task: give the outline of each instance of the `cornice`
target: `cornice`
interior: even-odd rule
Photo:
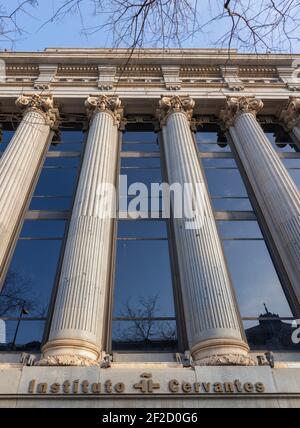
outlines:
[[[178,64],[183,67],[190,66],[200,66],[209,64],[210,66],[233,65],[265,67],[285,66],[289,67],[296,61],[300,61],[300,54],[263,54],[259,55],[243,53],[239,53],[235,50],[230,50],[230,57],[227,49],[138,49],[130,55],[130,61],[136,65],[167,65]],[[98,65],[99,61],[104,65],[117,65],[121,66],[128,57],[129,53],[128,49],[88,49],[80,48],[76,49],[68,48],[49,48],[42,52],[1,52],[1,58],[11,63],[29,61],[36,65],[41,62],[48,63],[75,64],[79,62],[85,65],[93,64]]]

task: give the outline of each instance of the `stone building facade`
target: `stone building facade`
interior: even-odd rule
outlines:
[[[226,50],[165,50],[147,49],[136,52],[128,59],[125,49],[49,49],[39,53],[1,53],[5,73],[0,84],[0,113],[3,138],[0,163],[0,314],[2,328],[0,348],[0,406],[78,406],[109,407],[300,406],[300,333],[298,324],[300,306],[300,55],[248,55]],[[98,187],[104,183],[120,189],[120,172],[132,183],[140,181],[149,186],[157,181],[179,185],[201,185],[201,218],[196,218],[197,228],[187,228],[183,217],[175,216],[175,201],[171,199],[171,216],[161,222],[161,205],[152,219],[140,208],[139,218],[131,217],[121,198],[116,209],[114,200],[105,198]],[[54,242],[60,241],[57,259],[53,262]],[[103,209],[118,215],[103,216]],[[75,169],[72,181],[67,170]],[[70,180],[73,190],[66,196]],[[137,297],[133,306],[128,301]]]

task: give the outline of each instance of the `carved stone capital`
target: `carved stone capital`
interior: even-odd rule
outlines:
[[[36,111],[40,113],[44,118],[47,125],[52,129],[57,131],[60,119],[59,114],[59,110],[54,107],[54,102],[52,94],[22,94],[16,101],[16,105],[22,109],[23,109],[25,113],[29,111]]]
[[[121,106],[121,101],[118,96],[112,95],[104,95],[96,96],[90,95],[85,102],[85,106],[87,111],[87,117],[91,120],[94,115],[98,112],[107,112],[113,116],[115,124],[119,125],[122,119],[123,115],[123,109]]]
[[[203,359],[199,361],[194,362],[194,365],[201,366],[253,366],[257,365],[254,360],[253,360],[249,357],[243,355],[233,354],[228,354],[224,355],[213,355]]]
[[[263,102],[259,99],[252,97],[227,97],[225,109],[220,112],[220,117],[224,123],[226,128],[233,126],[234,122],[236,118],[245,113],[249,113],[256,117],[257,113],[263,108]]]
[[[159,120],[161,125],[165,125],[166,121],[170,114],[175,113],[181,112],[185,114],[189,122],[191,122],[193,113],[193,109],[195,105],[195,101],[188,96],[162,96],[159,102],[159,107],[157,110],[157,117]]]
[[[99,367],[99,363],[91,359],[76,355],[72,355],[69,354],[65,355],[57,355],[49,356],[38,361],[33,365],[38,366],[72,366],[91,367],[95,366]]]
[[[299,126],[300,122],[300,98],[294,97],[290,97],[289,99],[289,103],[287,107],[287,109],[283,110],[280,116],[280,119],[283,123],[286,129],[286,130],[291,131],[295,126]]]

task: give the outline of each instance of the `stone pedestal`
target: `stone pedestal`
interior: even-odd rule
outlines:
[[[195,228],[187,229],[187,218],[173,218],[176,248],[178,259],[182,299],[189,346],[195,365],[250,365],[254,364],[248,356],[249,349],[244,337],[241,320],[237,307],[231,282],[228,274],[223,252],[202,170],[200,165],[194,140],[190,128],[189,120],[191,119],[194,101],[188,97],[162,97],[158,114],[162,124],[163,143],[169,185],[178,183],[182,186],[190,183],[197,193],[201,193],[199,215],[195,217]],[[173,215],[175,210],[173,200],[172,205]]]
[[[59,115],[58,110],[53,107],[53,100],[51,95],[33,95],[23,95],[17,99],[16,104],[20,107],[24,109],[24,116],[13,137],[0,160],[0,290],[3,285],[9,261],[21,228],[24,215],[29,204],[33,190],[40,173],[50,143],[52,138],[52,129],[57,127]]]
[[[88,366],[98,364],[103,350],[103,338],[108,327],[106,314],[108,305],[112,257],[114,213],[114,199],[103,195],[103,185],[116,186],[118,158],[118,129],[120,110],[120,100],[115,97],[100,96],[87,98],[86,104],[91,121],[85,152],[68,235],[48,343],[43,348],[43,357],[39,365],[79,365]]]
[[[229,97],[226,104],[226,108],[221,115],[230,133],[234,145],[248,178],[255,196],[282,261],[296,296],[300,303],[300,247],[299,243],[300,235],[300,195],[298,189],[281,160],[262,130],[256,119],[256,113],[264,107],[262,101],[254,98],[236,97]]]

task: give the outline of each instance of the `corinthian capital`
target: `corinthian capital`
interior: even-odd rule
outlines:
[[[60,118],[58,109],[54,107],[54,102],[52,94],[22,94],[16,101],[16,105],[22,109],[23,109],[25,113],[29,111],[38,111],[44,118],[46,124],[50,126],[52,130],[57,130],[58,128]]]
[[[117,96],[109,95],[101,95],[99,96],[89,96],[85,102],[85,106],[87,111],[88,118],[91,119],[95,113],[100,112],[108,112],[113,116],[115,123],[119,125],[123,115],[123,109],[121,106],[121,100]]]
[[[238,116],[242,114],[249,113],[256,117],[257,113],[263,108],[263,102],[259,99],[252,97],[227,97],[225,109],[221,111],[220,116],[224,123],[226,127],[233,126],[235,120]]]
[[[166,123],[166,120],[169,115],[173,113],[180,112],[184,113],[187,117],[190,122],[193,114],[193,109],[195,105],[195,101],[188,96],[162,96],[159,102],[159,107],[157,110],[157,116],[162,125]]]
[[[294,127],[300,124],[300,98],[292,97],[289,98],[289,103],[287,109],[283,110],[280,116],[280,119],[283,123],[285,127],[288,131],[292,130]]]

